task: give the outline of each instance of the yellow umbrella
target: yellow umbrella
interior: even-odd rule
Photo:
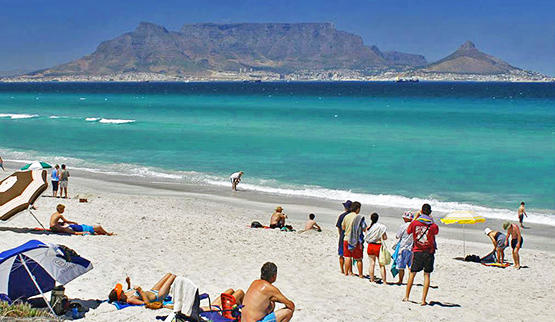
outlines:
[[[463,252],[466,257],[465,245],[465,241],[464,228],[466,224],[471,224],[482,223],[486,221],[484,217],[476,215],[476,213],[472,211],[453,211],[440,220],[445,224],[463,224]]]

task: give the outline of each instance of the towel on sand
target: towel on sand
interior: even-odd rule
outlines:
[[[198,287],[190,280],[184,277],[177,277],[174,281],[171,288],[170,293],[173,299],[174,303],[174,312],[180,312],[188,316],[191,315],[197,292],[198,292]]]

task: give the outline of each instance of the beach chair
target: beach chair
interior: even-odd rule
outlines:
[[[241,321],[241,316],[240,309],[243,307],[237,305],[233,296],[226,294],[221,294],[222,304],[221,308],[212,305],[208,294],[204,293],[204,294],[197,295],[193,306],[191,315],[187,316],[179,312],[173,315],[161,317],[160,315],[157,319],[161,320],[175,322],[201,322],[205,321],[218,322],[236,322]],[[210,310],[206,311],[202,311],[200,308],[200,300],[208,300]]]

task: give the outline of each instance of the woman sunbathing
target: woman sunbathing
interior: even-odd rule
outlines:
[[[163,302],[164,298],[169,294],[170,288],[176,277],[176,275],[168,273],[149,290],[145,291],[139,286],[131,287],[131,281],[129,277],[126,278],[127,290],[123,291],[122,284],[116,284],[115,288],[110,293],[108,298],[110,303],[115,302],[121,302],[136,305],[141,305],[156,302]]]

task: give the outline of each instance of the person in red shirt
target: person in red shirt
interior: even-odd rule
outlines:
[[[432,210],[430,204],[423,204],[421,211],[421,215],[411,223],[406,232],[413,235],[413,261],[411,266],[411,270],[407,284],[406,293],[405,297],[402,301],[408,301],[416,273],[424,270],[424,287],[423,289],[421,305],[427,305],[426,299],[430,284],[430,275],[433,270],[435,249],[436,249],[435,235],[437,235],[439,230],[438,226],[433,221],[431,214]]]

